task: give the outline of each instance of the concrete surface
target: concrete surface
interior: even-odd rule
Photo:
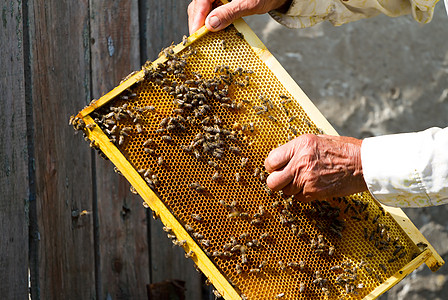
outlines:
[[[340,134],[360,138],[385,134],[423,130],[433,126],[444,127],[448,126],[448,19],[442,0],[437,5],[433,21],[426,25],[420,25],[408,16],[393,18],[382,16],[334,27],[329,23],[324,23],[308,29],[288,29],[281,26],[266,15],[245,18],[247,22]],[[381,300],[448,299],[448,269],[445,264],[438,272],[432,273],[425,265],[419,268],[380,298]],[[433,245],[444,259],[448,261],[448,205],[437,207],[404,210],[411,219]]]

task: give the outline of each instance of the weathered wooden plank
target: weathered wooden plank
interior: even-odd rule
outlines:
[[[34,138],[37,214],[40,234],[39,261],[40,299],[91,299],[95,297],[92,215],[92,198],[91,151],[87,148],[80,135],[74,136],[73,129],[67,125],[69,116],[85,105],[90,98],[90,62],[88,0],[72,1],[48,0],[29,1],[30,60],[32,84],[31,88],[34,125]],[[79,214],[82,210],[87,210],[87,214]]]
[[[142,45],[142,58],[152,60],[156,59],[158,54],[162,48],[169,46],[174,41],[177,43],[182,42],[182,35],[188,35],[187,8],[189,1],[180,1],[174,0],[162,1],[154,0],[145,2],[148,6],[142,5],[140,10]],[[154,222],[151,218],[150,225],[151,263],[152,268],[151,273],[151,278],[153,283],[173,279],[179,279],[186,282],[186,299],[201,299],[201,275],[194,269],[192,261],[184,258],[184,251],[176,247],[174,250],[171,242],[162,231],[160,222]]]
[[[24,68],[22,11],[22,3],[14,1],[10,3],[3,2],[1,7],[0,52],[0,64],[1,68],[0,85],[0,199],[0,294],[3,299],[25,299],[28,294],[28,226],[27,221],[28,179],[28,154],[27,149]]]
[[[167,0],[165,1],[152,0],[147,2],[147,6],[142,5],[140,14],[142,23],[142,56],[144,59],[155,60],[161,49],[168,46],[173,42],[178,43],[182,41],[182,35],[188,35],[188,30],[187,7],[190,1]]]
[[[101,262],[100,274],[101,280],[100,286],[102,298],[111,299],[143,299],[147,297],[146,285],[149,281],[149,253],[147,239],[146,213],[141,198],[130,193],[127,181],[122,177],[113,172],[112,163],[104,161],[98,157],[96,167],[97,195],[99,226],[99,255]],[[93,97],[97,98],[114,88],[120,80],[131,72],[140,69],[140,55],[138,9],[138,0],[119,1],[93,0],[90,7],[91,21],[92,54],[92,81]]]

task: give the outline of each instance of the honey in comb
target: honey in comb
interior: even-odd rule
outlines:
[[[260,59],[234,27],[224,31],[208,34],[193,43],[194,48],[188,48],[176,54],[170,47],[163,54],[172,62],[148,72],[147,78],[91,114],[137,171],[149,172],[145,178],[147,183],[182,224],[190,226],[204,238],[195,240],[222,273],[246,299],[272,299],[280,295],[282,299],[340,299],[361,299],[410,261],[412,253],[420,252],[390,216],[379,208],[367,193],[309,203],[299,203],[292,198],[266,189],[263,162],[269,151],[299,134],[316,134],[321,132],[298,104],[270,70]],[[222,82],[211,96],[195,85],[195,95],[200,94],[197,107],[207,105],[203,112],[179,106],[179,101],[188,91],[180,86],[190,85],[186,81],[212,80],[217,77]],[[225,141],[221,158],[190,144],[206,133],[234,137]],[[105,126],[105,116],[112,113],[120,119]],[[168,129],[171,118],[184,117],[172,129]],[[211,180],[218,170],[220,176],[219,180]],[[152,147],[143,146],[150,139]],[[242,158],[248,161],[242,167]],[[156,185],[153,175],[157,177]]]

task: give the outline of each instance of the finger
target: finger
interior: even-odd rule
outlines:
[[[297,185],[292,182],[291,182],[285,186],[282,190],[286,195],[294,195],[298,194],[302,192],[302,187]]]
[[[272,172],[268,177],[266,181],[267,184],[270,189],[274,191],[278,191],[283,189],[286,186],[290,184],[293,178],[293,175],[288,168],[284,168],[283,170],[277,171]]]
[[[226,27],[230,24],[237,19],[251,14],[254,8],[251,6],[246,4],[248,1],[234,0],[234,1],[218,7],[211,12],[208,16],[205,23],[208,30],[213,31],[218,31]]]
[[[215,0],[194,0],[189,4],[188,9],[188,17],[189,29],[190,35],[197,31],[197,30],[205,24],[205,20],[212,7],[212,2]]]
[[[313,200],[313,198],[309,196],[305,196],[303,192],[303,190],[299,191],[298,193],[294,194],[294,199],[299,202],[306,203],[307,203]]]
[[[267,172],[271,173],[283,167],[289,162],[292,157],[293,153],[293,144],[290,142],[287,143],[271,151],[268,156],[265,160],[265,167],[267,171]]]

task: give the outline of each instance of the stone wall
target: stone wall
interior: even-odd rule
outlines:
[[[284,28],[266,15],[247,17],[246,21],[340,134],[360,138],[385,134],[423,130],[432,126],[443,127],[448,126],[448,18],[442,0],[437,5],[433,21],[426,25],[420,25],[409,16],[394,18],[382,16],[334,27],[328,22],[317,25],[311,28],[298,30]],[[437,273],[433,273],[424,265],[415,271],[379,299],[386,300],[445,299],[448,292],[448,269],[445,264]],[[404,210],[408,215],[446,261],[448,257],[448,205],[439,207]]]

